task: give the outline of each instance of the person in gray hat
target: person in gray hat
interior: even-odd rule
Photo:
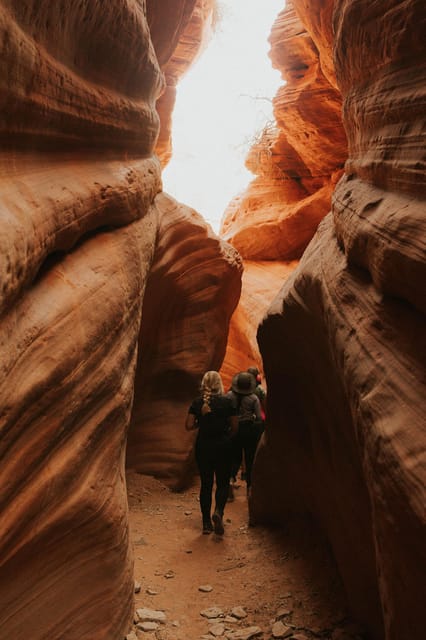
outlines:
[[[246,371],[235,375],[232,380],[231,389],[226,395],[231,398],[237,410],[238,418],[238,430],[237,434],[233,439],[233,458],[231,476],[235,478],[241,465],[243,454],[246,468],[246,473],[245,477],[247,486],[247,494],[251,485],[251,474],[253,462],[261,432],[262,419],[260,401],[255,393],[256,385],[256,381],[253,375]]]

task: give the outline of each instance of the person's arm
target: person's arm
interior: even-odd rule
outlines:
[[[253,410],[254,408],[254,413],[256,417],[256,422],[262,422],[262,415],[260,402],[258,397],[256,396],[254,396],[255,400]]]
[[[264,414],[266,414],[266,393],[264,389],[259,385],[257,388],[258,389],[257,394],[260,401],[261,406],[261,410],[262,408]]]
[[[196,429],[198,426],[196,419],[196,416],[192,413],[188,413],[186,418],[185,427],[187,431],[191,431]]]

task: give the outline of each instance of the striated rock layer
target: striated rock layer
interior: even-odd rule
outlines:
[[[212,34],[212,27],[216,18],[216,0],[188,0],[181,8],[177,3],[171,7],[167,5],[165,14],[159,20],[157,3],[152,0],[148,0],[148,16],[155,48],[163,69],[165,78],[165,88],[156,105],[160,118],[161,126],[156,151],[163,167],[169,162],[172,154],[172,114],[176,99],[176,88],[179,81],[203,50]],[[179,17],[184,27],[181,31],[177,29],[176,11],[180,12]],[[168,31],[171,27],[174,32],[174,36]],[[176,42],[176,33],[179,38]]]
[[[251,282],[249,275],[245,279],[239,311],[231,321],[229,345],[223,368],[226,379],[235,371],[254,363],[262,370],[262,359],[257,346],[255,334],[259,322],[290,272],[312,238],[320,221],[330,211],[331,195],[337,181],[342,174],[342,167],[347,155],[345,135],[341,119],[341,97],[336,85],[331,56],[331,30],[322,31],[323,21],[329,20],[330,8],[323,5],[319,15],[316,7],[311,7],[311,21],[306,20],[306,28],[296,13],[293,4],[289,1],[274,23],[270,37],[271,47],[270,55],[274,67],[279,69],[286,83],[278,92],[274,100],[274,123],[269,124],[254,143],[246,161],[246,166],[256,176],[246,190],[231,202],[223,218],[221,236],[236,247],[247,263],[249,272],[258,261],[263,274],[263,282]],[[280,283],[275,264],[282,265],[284,274]],[[312,16],[321,15],[321,24],[314,28]],[[250,309],[256,309],[256,322],[252,323],[253,318]]]
[[[323,66],[329,66],[329,51],[324,48],[319,50],[295,12],[293,3],[289,1],[276,20],[271,33],[271,57],[274,67],[280,70],[286,84],[280,88],[274,100],[274,123],[268,126],[252,148],[246,162],[247,166],[257,177],[241,195],[230,204],[222,223],[221,235],[238,249],[243,257],[252,260],[291,260],[299,258],[314,234],[319,222],[329,212],[332,189],[341,174],[346,155],[346,140],[341,119],[341,98],[339,93],[330,83],[323,71]]]
[[[156,198],[155,205],[159,213],[158,241],[146,288],[139,341],[138,367],[135,382],[135,398],[128,446],[127,465],[144,473],[163,478],[173,489],[183,488],[193,473],[192,447],[195,432],[188,433],[182,430],[190,401],[197,395],[202,374],[207,370],[219,370],[225,353],[229,321],[239,299],[241,288],[241,260],[235,249],[217,238],[210,228],[194,210],[179,204],[171,197],[161,194]]]
[[[116,640],[125,637],[133,616],[133,562],[129,544],[124,470],[127,430],[131,418],[137,357],[146,348],[151,370],[168,371],[155,362],[155,350],[143,340],[156,332],[148,323],[150,304],[159,303],[155,291],[144,301],[144,292],[154,258],[158,286],[176,277],[175,293],[179,291],[178,265],[192,265],[186,254],[190,241],[185,234],[197,239],[196,259],[202,263],[203,253],[211,264],[197,267],[210,286],[202,295],[186,286],[186,298],[171,299],[161,337],[168,344],[167,330],[179,325],[188,345],[191,331],[200,345],[198,357],[189,369],[194,379],[213,361],[218,363],[225,346],[228,317],[238,290],[238,278],[229,278],[236,290],[223,303],[217,293],[229,290],[219,280],[230,272],[228,255],[221,243],[206,231],[194,214],[175,214],[165,196],[152,203],[161,189],[160,163],[154,155],[160,122],[155,105],[166,83],[160,66],[167,66],[198,4],[190,0],[176,0],[159,9],[158,3],[121,0],[66,3],[0,0],[0,35],[3,49],[0,64],[0,252],[0,472],[2,487],[0,502],[0,637],[60,640]],[[217,311],[199,318],[190,296],[208,305],[211,294]],[[157,465],[162,469],[173,443],[167,439]],[[143,331],[140,339],[143,302]],[[182,324],[183,305],[187,311]]]
[[[220,372],[226,389],[230,387],[233,375],[239,371],[243,371],[252,366],[256,366],[263,372],[262,358],[257,343],[257,329],[265,313],[281,288],[283,283],[296,267],[299,262],[257,261],[251,261],[245,260],[242,279],[241,296],[237,307],[231,319],[226,352]],[[265,387],[265,380],[261,383]]]
[[[0,134],[2,145],[0,160],[0,268],[1,280],[0,353],[0,448],[2,493],[0,511],[0,628],[3,637],[34,638],[122,638],[133,616],[132,557],[128,539],[124,468],[126,432],[131,410],[142,297],[157,237],[150,204],[161,187],[159,162],[151,156],[160,124],[154,106],[164,81],[149,38],[149,33],[142,7],[122,0],[109,3],[94,21],[96,4],[70,3],[65,13],[60,3],[0,2],[0,29],[3,52],[0,63]],[[121,37],[124,29],[128,35],[126,44]]]
[[[425,315],[426,247],[424,138],[426,59],[424,44],[424,7],[417,0],[369,2],[365,0],[335,0],[332,26],[321,24],[331,14],[330,7],[313,17],[314,2],[294,1],[301,17],[308,14],[317,34],[334,32],[335,75],[343,96],[343,115],[350,155],[333,197],[332,213],[323,221],[296,270],[277,297],[259,329],[258,336],[268,382],[268,415],[270,424],[257,455],[251,508],[254,519],[284,521],[293,514],[312,514],[328,535],[355,614],[364,622],[372,638],[394,640],[405,638],[420,640],[424,636],[423,603],[425,515]]]
[[[100,233],[43,270],[29,288],[2,317],[0,335],[2,362],[0,395],[2,408],[0,449],[2,493],[0,512],[1,529],[0,612],[2,637],[25,638],[30,628],[32,638],[121,638],[131,619],[133,608],[133,563],[128,539],[124,463],[126,429],[130,416],[142,295],[156,237],[150,215],[121,230]]]

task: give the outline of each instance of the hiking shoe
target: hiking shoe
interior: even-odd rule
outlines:
[[[213,515],[212,520],[213,518],[213,523],[214,531],[216,535],[223,535],[224,533],[224,529],[222,517],[220,513],[216,512]]]
[[[212,533],[213,531],[213,524],[210,519],[207,521],[203,521],[203,527],[202,531],[203,535],[208,535]]]

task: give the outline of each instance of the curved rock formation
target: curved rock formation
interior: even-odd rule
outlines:
[[[247,166],[257,177],[237,200],[232,202],[223,219],[221,235],[235,246],[244,258],[252,260],[291,260],[299,258],[314,234],[320,220],[329,212],[331,194],[347,156],[345,135],[341,120],[341,98],[339,92],[332,86],[323,73],[322,56],[326,59],[324,66],[328,65],[327,51],[319,51],[296,14],[292,2],[287,2],[286,9],[279,14],[271,33],[271,57],[274,67],[280,70],[286,83],[278,92],[274,100],[275,124],[266,128],[259,140],[253,147],[246,162]]]
[[[207,370],[218,370],[224,358],[229,321],[239,299],[241,288],[241,260],[235,249],[218,239],[196,211],[178,203],[171,197],[161,193],[154,202],[159,211],[158,241],[145,293],[139,344],[138,367],[135,382],[135,398],[128,444],[127,465],[144,473],[163,478],[173,489],[183,488],[191,477],[193,468],[191,452],[195,434],[183,431],[190,400],[197,395],[202,375]]]
[[[155,48],[164,72],[166,86],[156,105],[160,118],[161,124],[159,138],[156,147],[156,153],[160,160],[163,167],[169,162],[172,154],[172,114],[176,99],[176,87],[178,82],[204,49],[212,32],[212,26],[215,20],[216,10],[216,0],[186,0],[186,4],[180,0],[170,7],[170,2],[165,8],[164,15],[159,16],[159,9],[156,3],[148,0],[148,14]],[[180,16],[181,28],[177,28],[178,23],[177,16]],[[169,29],[173,29],[173,34],[169,33]]]
[[[130,416],[141,298],[156,236],[150,215],[120,230],[100,232],[45,268],[27,290],[2,317],[0,337],[2,356],[0,470],[2,493],[0,512],[1,527],[0,610],[2,637],[25,638],[30,628],[32,638],[101,638],[122,637],[131,619],[133,611],[133,564],[127,529],[127,505],[124,475],[124,456],[127,426]]]
[[[160,123],[155,104],[166,83],[155,52],[166,65],[193,15],[194,1],[176,0],[160,11],[156,3],[147,1],[153,44],[143,2],[124,0],[62,3],[0,0],[1,57],[0,62],[0,184],[0,355],[0,472],[2,487],[0,506],[0,636],[5,637],[58,640],[69,639],[116,640],[125,636],[133,616],[132,554],[129,547],[124,467],[127,428],[131,417],[143,297],[153,258],[161,253],[162,232],[178,246],[168,248],[167,269],[186,262],[178,252],[187,248],[180,230],[167,228],[180,222],[185,234],[201,224],[171,218],[169,201],[152,204],[161,187],[160,163],[154,154]],[[200,371],[210,361],[219,362],[226,338],[226,322],[220,327],[203,326],[202,333],[209,348],[196,359]],[[223,308],[217,298],[224,269],[218,259],[203,298],[205,308],[212,293],[218,310],[210,318],[227,320],[231,306],[229,300],[238,293],[238,282],[231,278],[235,290]],[[197,232],[198,252],[218,256],[220,243],[205,231]],[[169,308],[169,323],[180,322],[181,301],[175,301],[175,317]],[[192,308],[189,322],[198,340],[198,325]],[[166,283],[168,275],[157,262],[156,269]],[[149,333],[144,306],[144,337]]]
[[[241,296],[237,307],[231,319],[226,352],[221,371],[222,378],[226,389],[230,387],[233,375],[237,372],[245,370],[251,366],[257,366],[262,370],[262,358],[258,348],[256,335],[258,327],[265,313],[281,288],[283,283],[296,267],[299,262],[257,261],[245,260],[242,281]]]
[[[263,285],[251,287],[249,275],[246,280],[239,309],[256,308],[255,325],[250,322],[250,312],[237,313],[231,321],[229,345],[223,368],[226,378],[235,370],[245,369],[250,361],[263,368],[255,337],[258,322],[266,312],[271,299],[280,291],[285,278],[281,282],[276,277],[275,261],[281,265],[299,259],[315,232],[319,223],[330,209],[332,191],[342,172],[343,163],[347,156],[345,135],[341,119],[341,97],[335,86],[335,79],[330,54],[331,50],[330,31],[323,22],[330,13],[330,7],[324,2],[320,13],[312,7],[307,22],[309,34],[296,13],[292,2],[288,1],[274,23],[270,37],[272,66],[280,70],[286,83],[278,92],[274,100],[275,122],[266,127],[250,150],[246,163],[247,168],[256,176],[245,191],[231,202],[223,218],[221,236],[236,247],[248,264],[248,271],[258,260],[264,275]],[[288,275],[294,267],[294,263],[291,268],[283,269]],[[315,17],[321,18],[321,24],[315,24]],[[259,298],[254,299],[256,290]],[[251,344],[246,343],[249,335]],[[272,267],[266,272],[268,264]]]
[[[424,42],[424,11],[421,3],[411,0],[401,3],[390,0],[372,4],[365,0],[339,0],[334,3],[334,42],[336,79],[343,95],[343,113],[349,148],[345,176],[339,181],[333,199],[332,215],[326,217],[293,275],[289,278],[260,327],[258,335],[268,381],[268,428],[256,459],[252,513],[257,519],[283,521],[295,513],[312,514],[329,537],[355,614],[366,624],[372,637],[381,640],[420,639],[424,636],[423,597],[425,514],[425,394],[424,283],[426,279],[424,197],[424,103],[426,64]],[[301,16],[311,3],[293,1]]]
[[[0,64],[1,214],[1,309],[0,338],[2,359],[0,437],[1,478],[0,627],[4,636],[41,638],[122,637],[131,621],[133,605],[132,557],[128,542],[124,466],[126,431],[131,409],[142,296],[157,237],[149,206],[161,187],[159,162],[151,156],[159,125],[154,103],[164,83],[149,37],[149,33],[142,7],[126,1],[108,3],[94,21],[93,6],[72,2],[65,11],[61,3],[13,2],[0,2],[0,28],[3,51]],[[127,42],[120,36],[126,30]]]

